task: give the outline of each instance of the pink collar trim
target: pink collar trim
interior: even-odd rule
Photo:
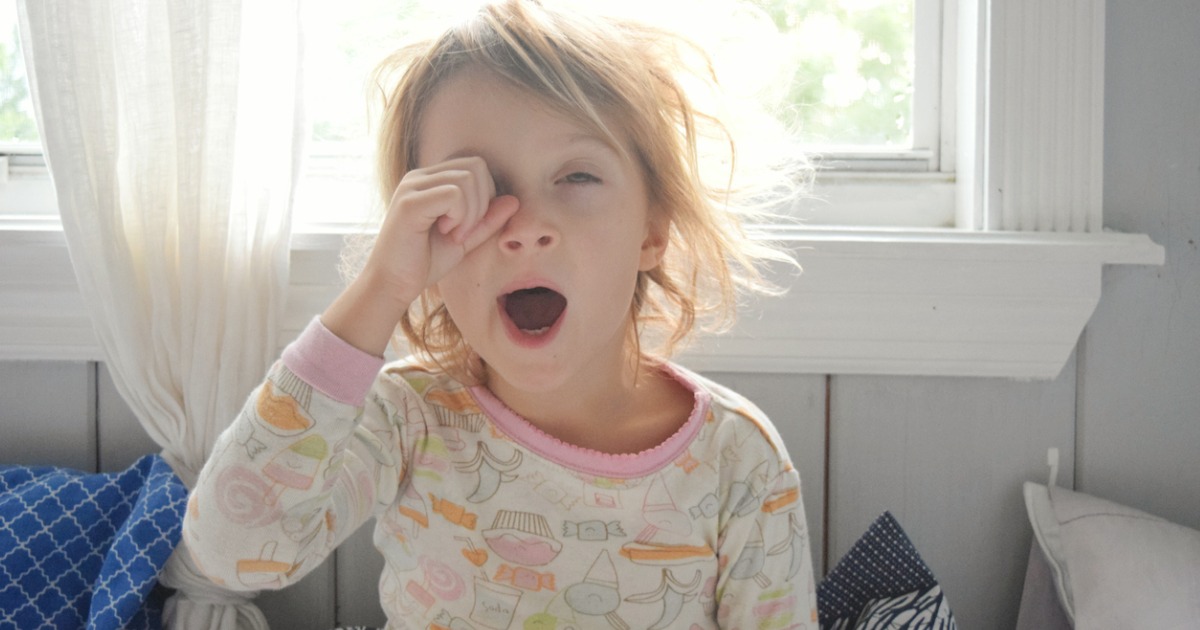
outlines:
[[[683,371],[668,364],[662,368],[694,394],[695,403],[687,421],[670,437],[655,447],[637,453],[611,454],[573,445],[547,434],[510,409],[484,386],[471,387],[470,391],[477,402],[498,428],[509,437],[529,450],[565,468],[590,475],[625,479],[645,476],[660,470],[680,457],[700,431],[711,404],[711,395]]]

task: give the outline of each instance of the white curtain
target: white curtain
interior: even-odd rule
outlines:
[[[219,432],[230,422],[275,355],[287,283],[290,211],[302,142],[299,0],[243,3],[237,0],[22,0],[18,2],[22,40],[39,126],[56,189],[75,274],[117,388],[180,477],[191,487]],[[168,625],[177,628],[266,628],[265,619],[247,598],[216,589],[195,573],[182,546],[171,559],[163,581],[179,591],[168,604]]]

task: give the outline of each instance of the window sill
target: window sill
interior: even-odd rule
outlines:
[[[1114,233],[1082,234],[886,229],[791,228],[771,234],[791,246],[804,268],[802,275],[779,269],[774,280],[789,289],[783,297],[754,300],[744,311],[736,328],[723,336],[704,338],[679,359],[695,369],[756,372],[981,376],[1033,379],[1054,378],[1065,364],[1100,298],[1103,264],[1163,264],[1164,250],[1145,236]],[[98,360],[102,358],[74,280],[63,235],[51,220],[33,224],[0,226],[0,360]],[[282,340],[289,340],[338,293],[340,282],[335,268],[344,237],[337,232],[295,234],[293,238],[290,294]]]

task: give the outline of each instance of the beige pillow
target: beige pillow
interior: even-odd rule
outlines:
[[[1115,503],[1055,486],[1025,483],[1024,493],[1027,510],[1038,545],[1051,569],[1062,608],[1081,630],[1103,629],[1151,628],[1166,630],[1200,627],[1200,532]]]

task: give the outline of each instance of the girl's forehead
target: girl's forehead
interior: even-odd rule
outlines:
[[[457,70],[442,79],[430,93],[424,105],[417,132],[417,140],[422,145],[430,134],[441,132],[465,132],[469,130],[492,129],[500,125],[511,124],[514,120],[535,121],[534,130],[550,134],[562,143],[581,146],[597,145],[627,159],[631,156],[631,142],[621,116],[594,105],[591,113],[578,105],[564,102],[528,86],[520,84],[489,69],[469,66]]]

